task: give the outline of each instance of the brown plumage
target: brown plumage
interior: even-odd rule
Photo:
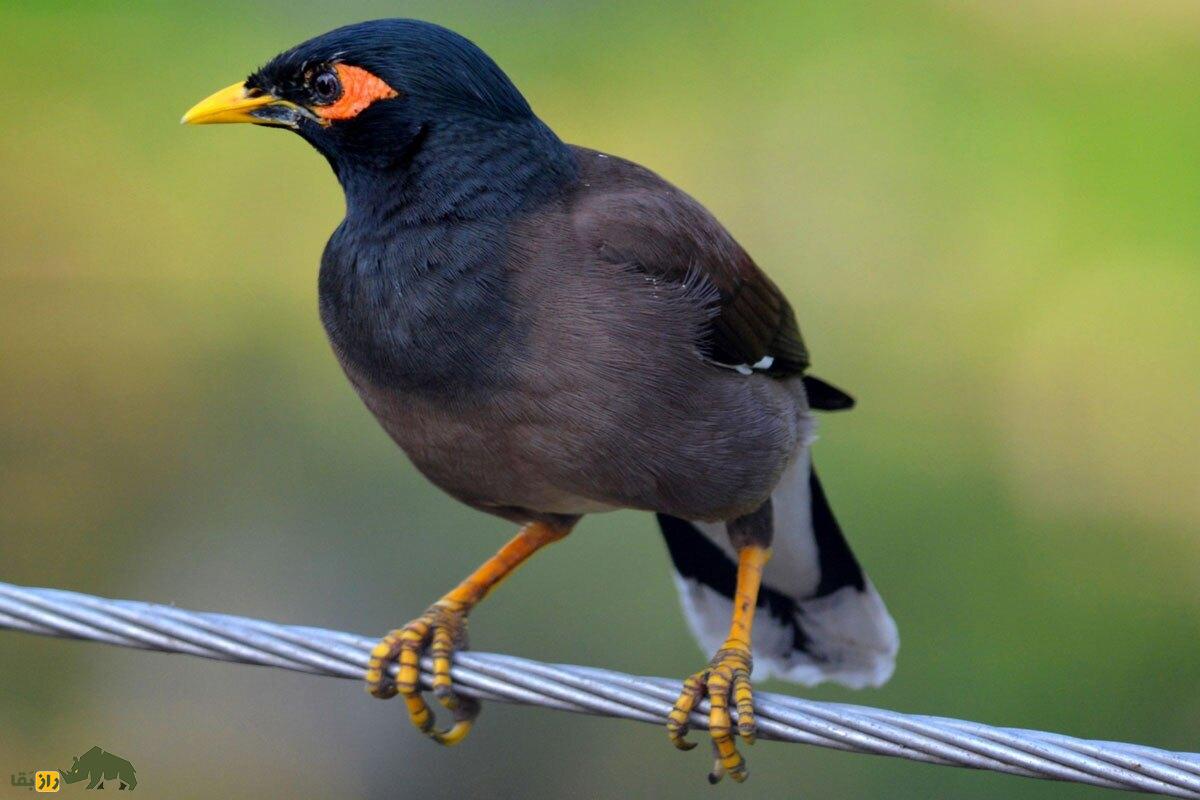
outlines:
[[[801,384],[760,373],[750,376],[706,363],[703,351],[714,337],[756,358],[782,351],[762,350],[777,339],[802,352],[803,345],[782,335],[780,320],[793,318],[782,297],[777,308],[738,299],[778,292],[726,231],[699,203],[652,173],[623,159],[572,147],[580,173],[573,189],[513,223],[506,266],[513,307],[521,310],[510,326],[521,352],[491,393],[468,399],[398,393],[373,380],[343,355],[343,365],[369,408],[427,478],[462,501],[520,522],[624,507],[663,512],[688,519],[725,520],[753,511],[768,498],[798,445],[807,406]],[[752,335],[736,338],[721,331],[747,328]]]

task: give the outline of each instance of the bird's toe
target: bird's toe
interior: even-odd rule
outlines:
[[[367,691],[375,697],[385,699],[400,694],[404,699],[412,724],[435,741],[446,746],[457,744],[468,734],[481,708],[477,700],[455,694],[450,673],[453,653],[466,647],[466,622],[464,609],[440,601],[429,608],[422,616],[386,635],[372,651],[366,675]],[[420,676],[420,656],[427,649],[433,663],[432,689],[439,702],[450,711],[454,722],[448,729],[436,729],[433,713],[421,693]],[[399,665],[394,680],[388,675],[392,663]]]
[[[708,776],[709,783],[717,783],[727,774],[736,782],[744,781],[748,776],[746,764],[735,743],[730,707],[732,701],[737,713],[737,734],[748,744],[753,744],[756,736],[752,689],[750,681],[751,663],[749,647],[731,640],[714,657],[709,666],[687,678],[668,718],[667,726],[669,738],[678,749],[687,750],[696,745],[686,739],[691,715],[705,695],[709,701],[708,727],[713,747],[714,765]]]

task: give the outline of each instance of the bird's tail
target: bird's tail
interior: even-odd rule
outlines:
[[[805,447],[786,473],[772,497],[774,529],[772,557],[765,568],[753,628],[754,672],[808,685],[831,681],[853,688],[882,685],[891,677],[899,644],[897,628],[876,589],[862,571],[835,520]],[[661,514],[657,517],[676,571],[676,581],[684,611],[693,633],[707,652],[715,652],[727,638],[738,567],[723,523],[692,522]]]

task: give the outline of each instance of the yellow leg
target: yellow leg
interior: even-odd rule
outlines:
[[[497,585],[529,557],[544,546],[566,536],[571,529],[534,521],[527,525],[499,551],[456,587],[431,606],[422,616],[386,635],[372,651],[366,675],[367,689],[374,697],[388,698],[400,693],[404,698],[411,721],[417,728],[441,744],[455,745],[466,736],[479,712],[478,701],[453,693],[450,672],[453,651],[466,647],[466,619],[471,609]],[[420,693],[420,654],[427,647],[434,664],[433,691],[439,702],[451,712],[455,723],[447,730],[435,730],[433,714]],[[388,664],[398,662],[399,668],[394,682],[388,679]]]
[[[752,664],[750,645],[752,625],[763,569],[770,557],[770,549],[757,546],[747,546],[739,550],[739,564],[729,637],[706,668],[690,676],[684,681],[682,692],[669,715],[667,726],[669,738],[679,749],[688,750],[696,745],[685,739],[690,713],[706,694],[710,700],[709,731],[714,745],[714,767],[709,776],[710,783],[716,783],[728,772],[732,779],[738,782],[744,781],[748,775],[744,760],[738,751],[732,735],[729,703],[732,696],[738,715],[738,733],[747,744],[754,744],[756,732],[750,676]]]

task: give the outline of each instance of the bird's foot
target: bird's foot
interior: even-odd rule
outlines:
[[[717,652],[706,668],[688,677],[683,684],[683,689],[668,717],[667,730],[672,743],[681,750],[690,750],[696,745],[686,739],[690,714],[706,694],[710,701],[709,728],[714,750],[714,766],[708,777],[709,783],[716,784],[727,772],[735,782],[743,782],[748,776],[746,765],[735,744],[729,710],[731,698],[737,710],[737,732],[746,744],[754,744],[756,734],[750,677],[752,667],[751,653],[747,643],[731,637]]]
[[[457,695],[453,691],[450,673],[451,657],[456,650],[466,648],[466,617],[469,607],[456,601],[443,599],[432,606],[418,618],[386,635],[372,651],[366,675],[367,691],[377,698],[385,699],[400,694],[404,698],[412,724],[435,741],[448,746],[456,744],[466,737],[480,711],[480,703],[473,698]],[[438,701],[452,713],[453,725],[445,730],[436,729],[434,715],[422,696],[420,684],[420,656],[425,647],[434,662],[432,690]],[[399,669],[393,682],[388,675],[388,665],[398,663]]]

